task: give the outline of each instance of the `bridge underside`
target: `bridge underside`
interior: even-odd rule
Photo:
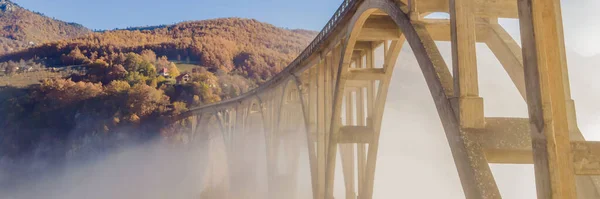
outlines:
[[[226,180],[206,193],[206,198],[214,198],[215,189],[232,194],[237,189],[263,193],[232,195],[219,195],[218,198],[296,198],[299,161],[304,157],[309,164],[313,198],[333,198],[335,168],[341,166],[344,180],[346,198],[372,199],[382,117],[392,73],[404,44],[408,44],[414,53],[432,96],[448,140],[466,199],[502,198],[488,164],[534,164],[538,198],[600,198],[600,180],[592,175],[600,175],[600,143],[585,141],[577,126],[574,103],[571,98],[566,61],[560,8],[558,0],[368,0],[346,0],[314,41],[289,67],[259,88],[240,97],[217,104],[193,109],[179,118],[175,124],[188,128],[191,140],[207,140],[215,138],[221,140],[227,164]],[[529,108],[529,118],[492,118],[484,116],[483,98],[479,96],[476,43],[486,44],[502,65]],[[521,47],[498,22],[499,18],[519,18],[521,32]],[[436,45],[435,41],[449,41],[452,47],[452,67],[447,66]],[[263,157],[266,168],[265,185],[261,189],[256,172],[257,157]],[[444,12],[450,15],[449,19],[432,19],[425,17],[434,12]],[[338,154],[341,159],[341,165],[337,165]]]

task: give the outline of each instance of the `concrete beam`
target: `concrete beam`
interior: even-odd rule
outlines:
[[[374,133],[372,128],[369,128],[365,126],[345,126],[340,128],[340,136],[338,140],[338,143],[370,143],[372,142]]]
[[[373,46],[372,42],[368,41],[357,41],[354,47],[354,50],[363,51],[368,51],[372,49],[372,44]]]
[[[399,29],[393,20],[392,20],[387,16],[370,16],[366,21],[358,37],[357,41],[369,41],[392,40],[398,40],[401,34]]]
[[[349,70],[348,80],[380,80],[386,77],[386,74],[383,68],[363,68],[357,69],[359,68],[354,68]]]
[[[447,19],[426,19],[415,23],[419,23],[423,24],[431,36],[433,40],[438,41],[451,41],[450,21]],[[483,23],[476,23],[476,42],[486,42],[489,35],[489,24]]]
[[[474,13],[478,16],[488,17],[511,18],[518,18],[517,0],[497,0],[493,1],[487,0],[473,0],[474,6]],[[418,13],[424,13],[441,12],[448,13],[449,4],[449,0],[416,0],[418,4]],[[399,0],[407,6],[409,0]]]
[[[486,125],[483,132],[476,132],[472,133],[473,139],[479,143],[484,149],[488,163],[505,164],[533,164],[532,144],[531,140],[529,122],[529,118],[486,118]],[[573,141],[571,144],[575,174],[580,175],[600,175],[600,142],[584,141]]]
[[[584,141],[579,141],[575,142],[571,142],[571,146],[573,153],[573,160],[575,172],[578,175],[600,175],[600,142]]]

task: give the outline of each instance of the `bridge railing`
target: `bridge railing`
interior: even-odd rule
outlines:
[[[262,85],[248,92],[237,97],[222,101],[218,103],[206,105],[189,109],[189,111],[183,114],[179,118],[190,116],[196,113],[211,109],[217,109],[241,102],[243,100],[262,92],[267,89],[280,84],[289,78],[293,76],[294,72],[301,70],[303,66],[301,64],[308,58],[321,48],[324,43],[337,28],[341,20],[347,17],[349,11],[356,7],[362,0],[344,0],[335,13],[316,37],[284,70],[273,77],[273,78]]]

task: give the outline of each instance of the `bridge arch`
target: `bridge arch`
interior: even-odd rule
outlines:
[[[229,156],[227,148],[227,142],[222,132],[224,129],[222,125],[221,120],[216,112],[208,112],[203,114],[204,118],[204,126],[200,127],[206,138],[206,149],[204,149],[207,157],[206,160],[207,165],[204,170],[203,190],[202,188],[201,198],[225,198],[229,197],[230,187],[230,170],[228,162]]]
[[[536,42],[558,48],[562,46],[536,38],[536,33],[552,37],[551,41],[561,41],[554,26],[546,27],[544,22],[555,24],[557,19],[552,17],[546,19],[534,18],[532,6],[541,9],[548,9],[557,4],[539,1],[522,6],[519,13],[515,5],[504,4],[503,0],[490,2],[490,5],[453,0],[447,5],[443,2],[419,4],[426,0],[345,0],[323,30],[309,46],[285,69],[259,88],[241,96],[215,105],[210,105],[192,110],[190,114],[224,110],[237,104],[236,115],[242,107],[249,110],[242,118],[246,121],[254,105],[260,107],[266,151],[268,172],[277,170],[271,157],[277,149],[270,146],[272,141],[282,130],[281,119],[284,114],[285,96],[291,93],[292,81],[296,86],[305,126],[314,198],[332,198],[338,151],[341,157],[347,198],[356,198],[354,173],[358,173],[358,199],[370,199],[373,194],[373,186],[382,116],[392,71],[403,43],[408,42],[416,58],[432,97],[452,152],[466,198],[501,198],[488,163],[535,163],[540,183],[538,190],[545,194],[554,189],[551,179],[563,179],[567,183],[555,185],[565,193],[563,198],[569,198],[572,173],[568,153],[578,153],[579,157],[589,157],[576,151],[570,151],[568,140],[552,131],[539,137],[562,141],[560,149],[543,139],[533,137],[545,147],[555,147],[553,151],[545,151],[546,148],[533,146],[528,126],[533,126],[532,133],[540,133],[549,127],[577,129],[569,125],[577,123],[573,117],[555,119],[546,117],[548,111],[563,109],[566,105],[570,115],[574,114],[569,95],[566,102],[548,94],[562,90],[559,86],[545,87],[539,85],[546,83],[539,73],[560,79],[561,73],[555,71],[566,71],[566,66],[541,64],[521,58],[514,42],[502,32],[494,17],[516,17],[515,13],[521,14],[524,54],[531,59],[550,59],[547,53],[560,57],[560,52],[542,52]],[[478,94],[476,64],[472,64],[474,53],[474,43],[479,42],[479,24],[484,26],[486,37],[496,37],[483,39],[489,46],[496,45],[494,53],[507,56],[507,60],[501,61],[521,94],[526,94],[524,82],[531,84],[527,89],[536,95],[530,94],[536,101],[528,100],[533,121],[526,118],[485,118],[483,112],[483,100]],[[453,46],[453,77],[434,42],[439,39],[449,40]],[[450,10],[450,19],[439,23],[423,20],[421,14]],[[383,44],[383,67],[376,67],[374,63],[374,50]],[[570,143],[583,152],[592,145],[588,142]],[[552,110],[541,106],[542,102],[554,106]],[[575,168],[576,173],[590,172]],[[560,14],[556,9],[546,13]],[[533,149],[536,159],[530,157]],[[551,71],[543,67],[553,67]]]
[[[329,143],[327,147],[327,154],[324,191],[320,191],[319,195],[324,194],[324,198],[333,198],[333,193],[337,151],[339,146],[347,198],[354,198],[356,193],[354,183],[354,146],[356,144],[358,148],[358,156],[359,161],[363,159],[360,151],[365,151],[364,147],[368,144],[368,154],[366,154],[367,160],[363,164],[359,163],[358,173],[359,177],[358,186],[358,193],[360,197],[367,198],[372,197],[375,166],[378,146],[379,134],[377,124],[373,124],[372,118],[366,117],[367,123],[360,125],[349,125],[350,121],[346,120],[346,125],[342,126],[341,117],[342,104],[346,104],[345,111],[348,116],[350,113],[351,102],[350,95],[346,90],[350,90],[346,84],[353,60],[353,55],[358,38],[367,22],[367,21],[375,12],[382,11],[384,7],[377,6],[377,1],[365,1],[358,8],[355,14],[350,20],[345,37],[342,41],[341,48],[341,53],[337,71],[337,77],[335,81],[332,108]],[[344,129],[352,129],[360,131],[370,131],[372,135],[365,141],[349,140],[343,144],[340,141],[341,133],[345,133]],[[382,89],[389,84],[389,74],[388,77],[380,80],[379,84],[380,90],[377,97],[385,100],[386,89]],[[383,73],[391,73],[395,64],[395,59],[390,59],[394,64],[383,63]],[[391,56],[397,56],[402,43],[395,43],[393,48],[397,48]],[[377,110],[373,110],[375,115],[370,115],[371,117],[384,114],[381,107]],[[375,81],[367,80],[371,84],[375,84]],[[386,101],[382,101],[378,104],[382,104]],[[364,89],[360,86],[358,89]],[[402,38],[399,42],[403,42]],[[365,166],[367,168],[359,168]]]
[[[337,149],[336,143],[339,138],[341,129],[340,116],[345,84],[349,71],[353,51],[359,35],[368,18],[378,11],[387,14],[395,23],[401,34],[401,39],[397,42],[404,42],[404,38],[408,42],[414,53],[430,91],[446,134],[459,174],[464,192],[467,198],[500,198],[499,192],[492,175],[488,164],[477,164],[485,161],[481,151],[469,151],[466,145],[471,141],[460,133],[464,131],[460,125],[454,109],[450,100],[453,96],[452,77],[433,40],[426,29],[418,24],[411,23],[409,16],[404,13],[397,2],[390,0],[369,0],[360,5],[351,21],[346,42],[343,49],[342,60],[339,65],[334,101],[330,132],[332,136],[329,140],[326,188],[326,197],[333,197],[333,181],[335,169],[335,164],[328,164],[336,161]],[[391,52],[384,48],[384,62],[383,71],[386,75],[380,80],[376,98],[374,103],[371,127],[368,123],[366,127],[373,131],[373,139],[369,144],[367,159],[365,186],[362,191],[369,199],[373,193],[374,176],[383,109],[392,72],[402,43],[396,43],[391,45]],[[345,188],[353,190],[351,183]],[[345,178],[352,177],[348,174]],[[354,151],[351,147],[348,151]]]
[[[304,122],[299,122],[304,120],[304,111],[300,97],[299,85],[295,78],[289,78],[277,89],[281,89],[281,93],[275,96],[278,103],[273,133],[271,135],[272,145],[270,148],[274,151],[269,161],[274,165],[271,171],[276,175],[270,176],[270,187],[271,197],[275,198],[286,197],[291,194],[298,193],[297,186],[297,182],[299,169],[299,160],[301,156],[301,148],[306,147],[305,136],[306,134]]]

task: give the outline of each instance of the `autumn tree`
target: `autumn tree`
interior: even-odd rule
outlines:
[[[125,68],[128,72],[133,72],[138,71],[138,70],[140,66],[144,61],[143,57],[135,53],[131,52],[126,54],[126,58],[124,64],[123,64]]]
[[[166,68],[168,71],[170,76],[172,77],[176,77],[180,75],[180,72],[176,64],[172,62],[170,62],[166,56],[163,56],[159,58],[158,59],[156,62],[156,68],[160,70],[164,68]]]
[[[217,75],[219,85],[222,90],[221,94],[221,98],[226,99],[232,98],[240,95],[246,92],[255,87],[255,84],[247,79],[239,75],[235,74],[232,74],[222,73]]]
[[[151,61],[145,59],[144,56],[139,55],[134,53],[129,53],[126,57],[124,68],[129,72],[137,72],[144,76],[148,77],[152,77],[156,76],[156,68]]]
[[[93,98],[103,93],[103,88],[101,84],[92,83],[88,82],[74,82],[69,79],[48,79],[43,81],[42,81],[35,93],[34,97],[37,101],[44,102],[47,106],[40,105],[40,107],[52,108],[53,109],[58,107],[71,105],[85,100]]]
[[[173,109],[171,113],[173,115],[178,115],[188,110],[187,105],[185,102],[182,102],[178,101],[173,103]]]
[[[129,107],[129,112],[132,117],[142,117],[147,116],[153,113],[161,113],[166,111],[169,103],[169,98],[164,95],[163,91],[156,89],[144,84],[138,84],[129,89],[128,94],[127,107]]]
[[[169,72],[172,77],[176,77],[181,75],[181,74],[176,64],[171,62],[169,65],[168,70],[169,68]]]
[[[123,79],[127,74],[127,72],[122,65],[110,65],[105,61],[99,59],[90,64],[86,65],[87,69],[86,80],[92,82],[100,82],[104,84],[107,84],[114,80]]]
[[[17,72],[17,71],[19,67],[20,66],[16,63],[12,61],[8,61],[6,64],[5,72],[7,75],[11,75]]]
[[[61,60],[63,64],[70,65],[78,65],[83,64],[87,62],[89,62],[89,60],[81,51],[77,46],[76,48],[66,55],[62,55]]]
[[[92,82],[100,82],[105,77],[108,72],[109,64],[102,60],[97,60],[92,63],[86,65],[87,69],[87,79]]]
[[[142,50],[140,54],[142,56],[143,60],[147,61],[151,63],[153,63],[157,60],[157,56],[154,51],[147,49],[143,50]]]
[[[110,95],[115,95],[119,93],[127,92],[131,87],[128,82],[125,81],[115,80],[111,82],[105,87],[105,91]]]
[[[218,83],[218,78],[212,73],[206,70],[200,70],[196,73],[192,74],[190,83],[186,84],[188,87],[188,91],[194,95],[196,95],[200,97],[203,104],[215,103],[221,100],[220,96],[221,90],[220,86]]]
[[[125,80],[131,84],[131,85],[140,84],[146,84],[146,83],[149,78],[143,75],[136,71],[132,72],[128,72],[127,77],[126,75]]]
[[[168,68],[171,62],[170,62],[166,56],[161,56],[161,57],[157,59],[156,63],[156,67],[159,69],[166,68]]]
[[[125,69],[123,65],[119,64],[115,65],[112,65],[107,72],[106,78],[104,82],[112,82],[113,80],[117,80],[122,79],[126,76],[128,72]]]

